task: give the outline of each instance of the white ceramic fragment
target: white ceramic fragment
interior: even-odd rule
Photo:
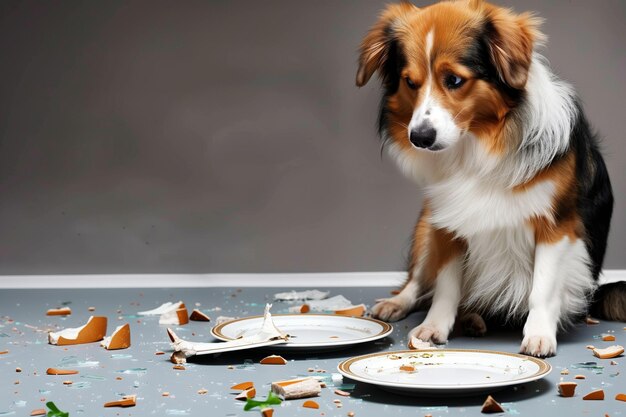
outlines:
[[[185,305],[182,301],[176,302],[178,303],[167,302],[158,307],[154,309],[140,312],[136,313],[139,315],[149,316],[154,315],[161,315],[181,308]]]
[[[315,300],[322,300],[327,298],[330,292],[325,292],[317,290],[306,290],[304,291],[294,291],[278,293],[274,295],[274,299],[278,301],[292,301]]]

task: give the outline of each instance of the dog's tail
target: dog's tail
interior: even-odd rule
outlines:
[[[594,317],[614,321],[619,321],[626,322],[626,280],[602,285],[595,292],[590,308],[590,314]]]

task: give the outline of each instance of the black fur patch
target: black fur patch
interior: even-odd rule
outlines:
[[[581,103],[577,103],[578,115],[570,136],[570,145],[576,155],[576,176],[578,183],[578,199],[576,209],[582,220],[586,235],[586,247],[591,259],[591,269],[593,278],[597,279],[603,264],[613,208],[613,197],[611,184],[606,166],[599,150],[599,142],[596,136],[592,131],[584,114]]]
[[[379,70],[379,74],[382,80],[384,92],[380,104],[378,122],[378,130],[379,134],[383,139],[388,123],[388,114],[387,101],[389,97],[397,92],[401,79],[400,75],[402,70],[406,65],[406,59],[399,41],[393,32],[392,26],[388,26],[385,30],[387,53],[387,58],[382,66]]]
[[[592,303],[590,311],[593,317],[609,320],[620,321],[626,321],[626,282],[623,281],[613,283],[600,286],[594,295],[594,300]]]
[[[473,34],[474,41],[471,47],[467,49],[467,53],[462,60],[462,64],[468,67],[474,73],[477,78],[485,81],[493,85],[508,98],[512,106],[519,104],[523,98],[524,94],[523,90],[513,88],[504,82],[502,78],[499,74],[496,66],[491,57],[489,43],[497,36],[494,25],[490,20],[486,20],[483,24],[480,30]]]

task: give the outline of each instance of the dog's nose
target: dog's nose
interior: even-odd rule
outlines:
[[[427,148],[431,147],[434,143],[436,139],[436,131],[430,123],[426,122],[414,129],[410,133],[410,140],[413,145],[419,148]]]

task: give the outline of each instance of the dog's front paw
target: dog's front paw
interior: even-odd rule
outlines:
[[[425,342],[431,342],[437,344],[442,344],[446,343],[448,338],[449,332],[449,326],[439,326],[435,324],[428,324],[424,323],[409,331],[409,339],[410,341],[413,337]]]
[[[520,353],[537,357],[547,357],[554,356],[556,353],[557,344],[556,337],[552,335],[535,335],[529,334],[524,337],[520,349]]]
[[[372,317],[385,321],[392,322],[400,320],[404,318],[409,314],[411,307],[407,302],[400,298],[396,297],[388,299],[380,300],[371,310]]]

